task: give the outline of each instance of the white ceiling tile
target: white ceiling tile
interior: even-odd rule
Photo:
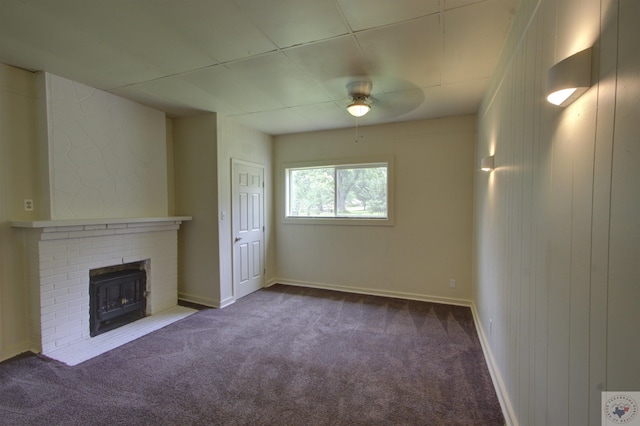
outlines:
[[[107,47],[111,50],[103,53],[120,52],[120,56],[135,58],[140,62],[160,71],[162,75],[173,74],[210,65],[215,61],[205,53],[199,51],[187,40],[147,11],[142,5],[135,2],[116,1],[95,3],[78,0],[55,1],[29,0],[35,9],[46,15],[47,21],[58,28],[65,28],[75,32],[78,41],[91,45],[87,40],[93,40]]]
[[[228,68],[236,72],[252,87],[261,91],[286,106],[296,106],[331,101],[328,96],[317,83],[306,75],[282,52],[273,52],[267,54],[227,64]]]
[[[342,36],[334,39],[293,48],[285,50],[286,54],[303,72],[319,82],[333,100],[347,97],[346,82],[364,76],[371,75],[361,53],[352,36]]]
[[[252,113],[265,110],[284,108],[286,106],[260,91],[255,89],[250,83],[246,82],[234,72],[224,66],[220,65],[191,73],[178,76],[174,78],[183,80],[214,97],[220,99],[225,100],[225,105],[231,106],[233,110],[248,113]],[[230,113],[230,108],[224,107],[224,111],[220,110],[215,110],[225,113]]]
[[[398,119],[403,121],[419,119],[426,114],[433,118],[477,113],[482,96],[488,84],[488,79],[479,79],[473,81],[421,89],[422,95],[413,90],[406,94],[391,94],[387,95],[392,105],[399,110],[405,110]]]
[[[386,93],[436,85],[440,83],[442,56],[442,41],[439,15],[432,15],[399,25],[394,25],[358,33],[356,37],[364,53],[367,62],[371,67],[376,80]]]
[[[398,119],[405,119],[408,115],[422,107],[425,101],[425,91],[434,89],[426,89],[418,88],[401,92],[389,93],[385,95],[388,103],[394,112]]]
[[[261,29],[275,44],[282,48],[325,39],[347,34],[348,29],[333,0],[272,0],[268,1],[260,0],[234,0],[257,27]]]
[[[171,117],[187,116],[202,113],[202,110],[188,105],[184,105],[176,102],[176,100],[162,97],[147,91],[143,88],[132,86],[128,86],[110,90],[108,91],[115,95],[138,102],[142,102],[146,105],[159,110],[164,111]]]
[[[194,47],[220,62],[230,61],[275,50],[276,46],[257,28],[247,19],[239,8],[228,0],[186,1],[164,0],[145,0],[144,4],[147,11],[151,11],[171,31],[178,33]]]
[[[353,118],[346,110],[346,106],[339,103],[328,102],[324,103],[314,104],[291,108],[304,119],[306,125],[312,127],[317,130],[324,130],[332,128],[337,128],[348,127],[354,123]]]
[[[492,74],[503,44],[509,29],[514,10],[512,6],[513,0],[487,0],[486,1],[468,6],[450,10],[444,13],[444,27],[445,31],[444,48],[443,83],[450,83],[470,79],[485,78]]]
[[[258,129],[266,133],[274,135],[302,131],[307,127],[301,116],[291,109],[287,108],[273,110],[234,116],[230,116],[229,119],[249,128]]]
[[[227,106],[225,102],[212,96],[208,93],[195,85],[176,77],[169,77],[147,82],[131,86],[128,89],[142,92],[157,98],[171,100],[177,103],[191,106],[197,110],[206,111],[218,111]]]
[[[453,84],[444,85],[441,87],[442,99],[440,105],[443,116],[469,114],[473,114],[477,113],[480,103],[489,83],[489,78],[482,78],[484,79],[471,80]]]
[[[481,2],[487,0],[444,0],[444,9],[447,10],[461,7],[470,5],[472,4]]]
[[[118,85],[127,84],[158,78],[164,75],[157,68],[135,56],[119,50],[107,42],[84,32],[64,20],[58,20],[39,8],[19,2],[12,2],[2,6],[0,13],[0,38],[3,42],[0,57],[4,62],[32,69],[45,70],[70,78],[80,75],[76,80],[86,84],[93,84],[100,79],[99,75],[108,76],[117,76]],[[9,62],[12,56],[26,56],[33,59],[27,64]],[[30,17],[24,21],[15,19],[15,15]],[[82,67],[83,71],[73,69],[78,66]],[[99,76],[90,77],[93,73]],[[19,49],[26,49],[20,53]]]
[[[439,8],[440,0],[396,0],[392,1],[386,0],[337,0],[342,9],[347,20],[354,31],[381,26],[432,14],[439,12]]]

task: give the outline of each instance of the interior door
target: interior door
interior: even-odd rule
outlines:
[[[232,183],[232,227],[233,249],[233,274],[234,294],[236,299],[244,296],[261,288],[264,282],[264,185],[264,168],[260,165],[245,162],[238,160],[233,160],[232,169],[233,178]]]

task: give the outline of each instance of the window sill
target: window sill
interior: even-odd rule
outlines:
[[[394,226],[394,222],[392,218],[369,219],[357,218],[339,218],[329,217],[325,218],[317,217],[286,217],[282,220],[282,224],[308,225],[325,225],[348,226]]]

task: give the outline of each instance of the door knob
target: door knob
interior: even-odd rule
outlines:
[[[234,242],[238,242],[239,241],[243,239],[240,237],[236,237],[234,240]]]

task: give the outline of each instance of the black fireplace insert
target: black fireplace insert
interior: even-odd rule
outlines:
[[[146,271],[137,269],[129,269],[104,273],[90,277],[90,336],[93,337],[132,322],[145,316],[146,306]]]

